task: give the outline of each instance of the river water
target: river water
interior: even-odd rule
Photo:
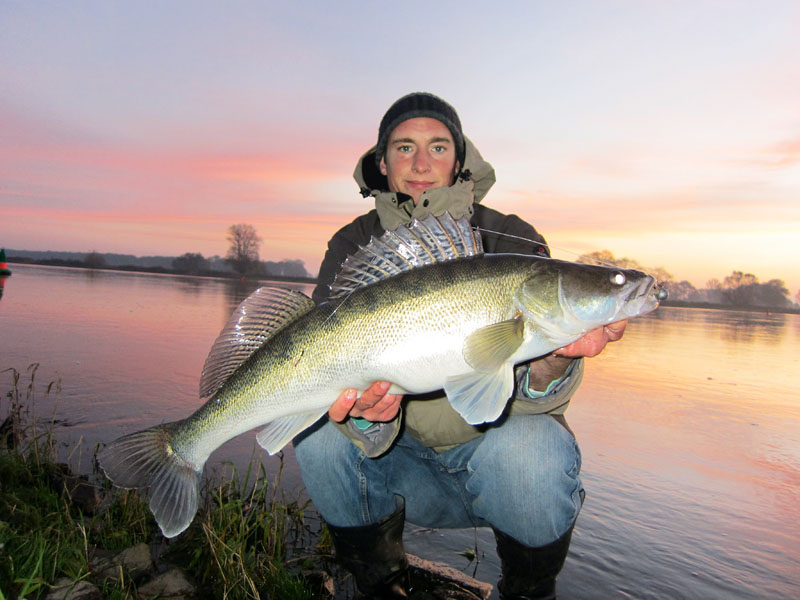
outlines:
[[[624,338],[587,363],[586,377],[566,414],[583,450],[583,476],[587,497],[575,531],[569,558],[559,581],[559,598],[800,598],[800,315],[666,308],[630,322]],[[0,419],[5,415],[12,368],[23,372],[21,382],[27,386],[27,365],[37,363],[34,412],[38,419],[53,422],[57,439],[77,470],[89,471],[95,445],[149,425],[185,417],[198,405],[197,386],[205,355],[232,310],[257,284],[210,279],[10,264],[15,274],[5,280],[0,305]],[[405,538],[409,551],[429,559],[439,560],[494,584],[500,570],[490,530],[424,530],[408,526]],[[243,467],[254,453],[254,435],[249,433],[223,446],[210,460],[211,467],[229,460]],[[290,447],[285,451],[282,485],[289,494],[303,494],[302,482]],[[277,472],[279,459],[255,450],[269,472]],[[479,561],[470,563],[460,553],[475,548]],[[59,381],[60,391],[44,392],[49,381]],[[278,283],[310,293],[310,287]]]

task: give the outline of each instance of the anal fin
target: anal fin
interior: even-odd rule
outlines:
[[[322,409],[279,418],[271,422],[257,434],[256,438],[259,444],[271,455],[276,454],[297,435],[304,430],[312,425],[326,413],[328,409]]]
[[[464,418],[466,422],[472,425],[495,421],[501,416],[513,391],[514,385],[514,377],[513,364],[509,362],[492,372],[474,372],[450,378],[445,383],[444,390],[453,408]]]

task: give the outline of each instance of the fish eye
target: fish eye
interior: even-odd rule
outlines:
[[[625,275],[621,272],[615,272],[611,273],[610,278],[611,283],[618,286],[622,286],[626,281]]]

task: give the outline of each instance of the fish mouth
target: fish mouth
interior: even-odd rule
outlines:
[[[616,320],[634,317],[650,312],[658,306],[660,301],[666,298],[666,292],[661,285],[659,285],[654,277],[646,274],[638,284],[630,290],[618,312]]]

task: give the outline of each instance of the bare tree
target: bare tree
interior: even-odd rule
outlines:
[[[226,257],[227,261],[237,273],[244,275],[254,270],[259,262],[259,251],[262,240],[258,235],[255,227],[249,224],[237,224],[229,226],[227,239],[231,245]]]
[[[87,268],[96,269],[101,268],[105,268],[107,263],[105,257],[97,251],[92,251],[85,255],[84,259],[84,263]]]

